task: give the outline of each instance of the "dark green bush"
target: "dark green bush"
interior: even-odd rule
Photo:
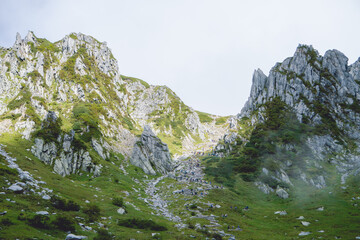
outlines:
[[[115,197],[114,199],[113,197],[112,204],[116,206],[122,207],[124,206],[124,202],[123,198],[119,197]]]
[[[92,239],[95,240],[111,240],[112,238],[112,236],[107,230],[103,229],[99,229],[96,236]]]
[[[71,200],[67,201],[66,200],[62,198],[57,196],[53,196],[51,199],[51,202],[54,207],[61,210],[66,211],[79,211],[80,209],[80,205],[75,202]]]
[[[84,213],[88,216],[88,220],[92,222],[98,220],[100,216],[100,209],[97,205],[93,204],[88,204],[83,210]]]
[[[195,229],[195,228],[194,224],[190,223],[188,223],[188,228],[191,229]]]
[[[57,118],[56,121],[49,120],[43,121],[41,129],[35,132],[34,132],[33,136],[36,137],[44,139],[45,142],[57,142],[58,137],[59,137],[62,132],[61,128],[62,122],[61,118]]]
[[[151,220],[146,220],[133,218],[131,219],[123,219],[118,221],[118,225],[130,228],[143,229],[148,229],[156,231],[166,231],[167,229],[167,228],[163,226],[158,224]]]
[[[74,200],[69,200],[67,203],[66,207],[68,211],[79,211],[80,209],[80,205],[73,201]]]
[[[32,217],[27,218],[27,223],[31,226],[35,227],[36,228],[49,229],[51,228],[50,219],[48,216],[42,215],[35,215]]]
[[[5,227],[7,227],[13,225],[15,224],[8,218],[4,218],[0,220],[0,226]]]
[[[75,224],[74,219],[73,221],[70,217],[64,216],[57,216],[55,220],[52,223],[54,226],[56,228],[63,231],[75,231]]]

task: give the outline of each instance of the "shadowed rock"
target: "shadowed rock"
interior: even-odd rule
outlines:
[[[152,131],[150,127],[146,125],[142,134],[139,140],[135,143],[131,159],[132,164],[139,167],[143,169],[146,174],[150,174],[155,175],[157,171],[162,174],[166,174],[168,172],[173,170],[173,166],[169,151],[167,145],[160,140]]]

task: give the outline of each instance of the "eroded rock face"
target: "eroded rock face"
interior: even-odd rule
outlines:
[[[341,175],[341,183],[345,185],[347,176],[360,174],[360,171],[360,124],[358,120],[360,116],[360,59],[350,65],[346,56],[338,50],[329,50],[322,56],[311,46],[299,45],[292,57],[286,58],[282,63],[276,63],[267,76],[259,69],[255,71],[253,75],[251,92],[247,102],[238,115],[236,119],[246,121],[247,127],[254,127],[267,122],[267,104],[277,100],[286,104],[288,111],[294,113],[295,122],[302,123],[311,129],[317,130],[315,134],[302,133],[304,138],[300,142],[288,144],[274,143],[277,152],[292,153],[298,158],[282,159],[269,157],[264,160],[275,164],[276,168],[265,172],[259,177],[259,181],[266,179],[265,183],[259,182],[255,183],[261,191],[267,193],[271,192],[267,183],[273,186],[272,181],[280,182],[289,187],[294,187],[292,179],[297,178],[316,188],[323,188],[327,186],[328,176],[324,166],[328,163],[333,164]],[[223,142],[214,149],[221,154],[225,155],[231,151],[231,146],[236,143],[236,138],[226,135]],[[281,198],[286,197],[286,190],[271,188]],[[242,138],[240,131],[240,139],[245,143],[250,139],[251,133]],[[294,165],[307,167],[293,171]],[[317,169],[311,172],[306,169]]]
[[[80,171],[93,173],[95,177],[96,176],[100,175],[102,166],[94,164],[90,156],[89,152],[85,149],[75,147],[74,140],[74,130],[67,134],[66,133],[58,135],[57,141],[51,141],[39,137],[35,138],[34,143],[31,149],[32,153],[46,164],[53,166],[53,170],[57,173],[63,176],[80,172]],[[47,115],[44,122],[42,124],[43,129],[48,127],[52,124],[56,123],[57,117],[55,113],[50,111]]]
[[[173,165],[167,145],[162,142],[152,131],[150,127],[146,125],[143,132],[141,136],[135,144],[131,158],[131,163],[136,166],[142,168],[146,174],[154,175],[158,172],[159,173],[164,174],[172,170],[174,166]]]

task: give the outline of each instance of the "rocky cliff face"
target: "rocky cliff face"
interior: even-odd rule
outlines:
[[[49,112],[46,117],[39,132],[35,136],[35,142],[31,149],[32,153],[46,164],[52,166],[54,171],[62,176],[79,173],[80,171],[93,173],[94,176],[99,176],[102,168],[101,164],[95,164],[92,158],[86,148],[86,146],[79,146],[77,140],[74,139],[75,132],[72,130],[67,134],[56,130],[58,119],[54,112]],[[101,146],[93,147],[101,152],[100,156],[105,158],[104,151]]]
[[[303,160],[302,165],[316,170],[317,174],[312,174],[303,169],[298,172],[297,177],[308,183],[320,188],[326,186],[326,172],[323,167],[324,163],[331,162],[343,176],[343,180],[350,174],[358,174],[360,170],[360,159],[358,148],[360,141],[360,125],[358,120],[360,115],[360,97],[359,93],[360,87],[360,77],[359,73],[360,59],[349,66],[347,56],[336,50],[328,50],[323,57],[311,46],[299,45],[293,57],[287,58],[282,63],[278,63],[270,70],[268,77],[260,70],[254,71],[253,82],[249,99],[237,117],[239,121],[245,124],[253,131],[267,128],[271,130],[275,130],[274,126],[264,124],[271,124],[271,111],[275,111],[274,103],[271,110],[268,103],[275,102],[284,109],[293,113],[298,126],[304,126],[307,132],[302,142],[284,141],[276,145],[277,150],[291,151],[299,155],[308,156],[307,160]],[[290,158],[286,161],[273,160],[278,164],[278,168],[269,172],[265,167],[262,174],[269,176],[279,182],[287,182],[289,172],[296,160]],[[245,143],[255,136],[250,132],[241,132]],[[269,192],[262,183],[257,183],[265,192]]]
[[[139,167],[143,169],[146,174],[150,174],[155,175],[158,171],[158,173],[165,174],[173,170],[174,166],[167,145],[162,142],[152,131],[150,127],[146,125],[143,132],[141,136],[135,144],[132,155],[130,160],[132,164]]]
[[[117,62],[106,43],[102,43],[90,36],[73,33],[54,43],[37,37],[30,31],[23,40],[18,33],[13,48],[0,48],[0,131],[5,132],[17,132],[22,134],[24,138],[35,141],[35,151],[42,160],[56,166],[57,172],[66,175],[88,167],[74,167],[75,161],[88,162],[87,151],[74,153],[67,146],[72,144],[73,139],[77,139],[88,148],[95,150],[102,159],[106,159],[110,151],[130,157],[132,153],[136,137],[145,125],[149,125],[169,147],[174,156],[188,155],[199,150],[203,151],[212,149],[218,140],[228,129],[227,121],[218,121],[221,117],[197,112],[185,105],[175,93],[165,86],[152,86],[141,80],[120,75]],[[53,145],[40,139],[34,140],[33,135],[40,127],[42,121],[46,118],[48,111],[53,111],[62,120],[60,128],[67,138],[52,142],[56,145]],[[61,163],[50,154],[60,156],[62,152]],[[105,154],[101,149],[110,149]]]

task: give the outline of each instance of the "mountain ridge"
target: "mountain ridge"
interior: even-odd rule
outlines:
[[[360,219],[359,200],[360,155],[358,149],[360,140],[359,113],[360,66],[358,62],[348,66],[346,57],[335,49],[321,56],[311,46],[299,45],[293,56],[274,66],[267,76],[259,69],[254,72],[252,89],[248,102],[238,115],[226,117],[217,116],[197,111],[188,106],[168,87],[151,85],[142,80],[121,75],[110,50],[106,45],[87,35],[73,33],[54,43],[38,38],[31,31],[23,40],[18,34],[13,48],[0,48],[0,200],[0,227],[5,239],[24,238],[65,239],[120,239],[124,238],[151,239],[268,239],[294,239],[302,237],[357,239]]]
[[[219,124],[215,121],[221,117],[204,113],[200,113],[185,105],[177,95],[168,87],[151,85],[140,79],[125,76],[120,74],[116,60],[105,42],[101,43],[94,38],[83,34],[71,33],[55,43],[37,37],[30,31],[23,40],[18,33],[13,47],[1,50],[3,70],[1,76],[2,81],[1,102],[2,109],[0,113],[9,119],[17,117],[11,121],[3,122],[4,128],[14,125],[16,131],[21,131],[26,139],[30,138],[35,129],[39,128],[41,120],[45,119],[48,110],[55,111],[62,120],[62,131],[68,132],[74,127],[80,132],[87,125],[101,133],[102,137],[107,139],[107,147],[126,156],[130,156],[137,137],[145,125],[150,125],[156,134],[169,145],[172,154],[178,156],[189,154],[198,150],[209,150],[215,145],[213,141],[217,140],[227,130],[226,121]],[[69,112],[69,107],[75,110],[89,112],[89,116]],[[27,121],[18,121],[25,116]],[[75,139],[78,134],[75,130]]]
[[[286,58],[283,62],[275,64],[267,76],[259,69],[254,71],[253,82],[249,98],[245,105],[237,116],[238,120],[251,130],[246,134],[239,134],[240,139],[232,137],[234,148],[240,140],[243,144],[234,151],[227,149],[229,155],[241,155],[239,161],[250,166],[253,159],[259,159],[258,165],[255,170],[248,170],[263,179],[256,183],[264,192],[268,193],[275,190],[277,186],[273,179],[279,184],[290,184],[289,177],[291,171],[294,176],[292,168],[293,163],[289,154],[282,156],[275,151],[292,152],[293,156],[297,156],[300,165],[308,166],[297,169],[296,178],[320,188],[325,187],[328,176],[323,165],[328,162],[336,166],[337,170],[342,176],[342,183],[345,184],[345,179],[350,175],[358,175],[360,171],[360,161],[358,147],[360,143],[360,126],[358,122],[360,101],[359,74],[360,58],[349,66],[347,57],[338,50],[329,50],[322,56],[311,46],[299,45],[293,57]],[[278,166],[271,171],[264,165],[274,164]],[[221,151],[226,148],[226,144],[221,144],[216,148]],[[316,174],[307,172],[309,168],[318,169]],[[271,137],[273,131],[280,135]],[[283,161],[275,158],[284,158],[289,160]],[[246,176],[246,170],[239,170]],[[262,138],[268,140],[258,140]]]

